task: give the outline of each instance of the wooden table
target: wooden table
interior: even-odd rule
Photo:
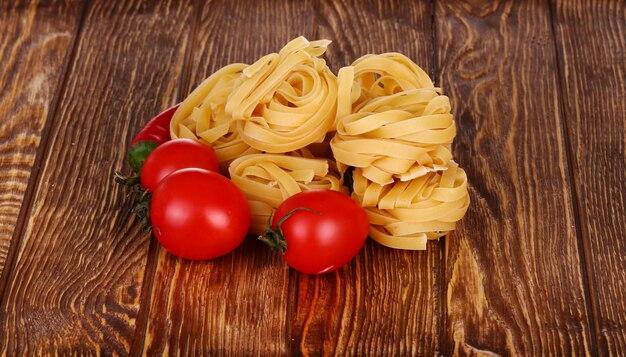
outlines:
[[[95,353],[128,355],[235,353],[241,355],[343,354],[360,355],[567,355],[625,355],[626,349],[626,6],[623,1],[401,1],[240,1],[185,2],[179,1],[6,1],[0,4],[0,301],[0,351],[9,355]],[[455,233],[419,252],[393,250],[369,241],[356,259],[337,272],[318,277],[297,274],[253,238],[232,253],[214,261],[188,262],[169,255],[148,235],[142,234],[124,189],[113,183],[113,172],[124,164],[126,145],[148,118],[180,100],[213,71],[231,62],[252,62],[265,53],[274,52],[296,35],[334,40],[326,56],[334,71],[367,53],[402,51],[426,69],[451,98],[458,127],[453,153],[469,175],[472,205]]]

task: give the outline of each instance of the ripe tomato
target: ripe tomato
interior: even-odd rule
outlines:
[[[131,147],[137,143],[143,141],[153,141],[160,145],[170,140],[170,124],[171,120],[179,106],[179,103],[154,117],[139,131],[130,144]]]
[[[309,274],[320,274],[330,272],[337,269],[345,264],[353,258],[363,246],[368,235],[369,225],[368,218],[363,208],[356,202],[348,196],[339,192],[328,190],[312,190],[296,194],[283,202],[276,211],[273,217],[271,230],[259,238],[276,250],[284,253],[283,257],[287,264],[301,272]]]
[[[170,174],[180,169],[187,168],[199,168],[211,171],[219,171],[218,161],[214,151],[211,147],[189,139],[178,139],[163,143],[156,148],[148,155],[141,169],[141,185],[151,192],[154,191],[161,180]]]
[[[197,260],[214,258],[225,254],[236,248],[244,239],[250,226],[251,218],[247,201],[244,195],[231,181],[217,173],[201,169],[189,168],[174,172],[161,181],[152,195],[150,214],[154,234],[163,247],[174,255],[184,258]]]

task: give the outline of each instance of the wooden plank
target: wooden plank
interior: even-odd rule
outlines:
[[[45,151],[44,166],[34,196],[1,307],[2,316],[0,342],[3,355],[59,354],[63,355],[93,353],[128,355],[134,334],[150,237],[140,233],[139,225],[130,214],[131,202],[127,197],[127,191],[113,182],[112,173],[124,163],[126,146],[134,132],[155,113],[173,103],[177,92],[192,11],[191,6],[174,1],[147,1],[119,4],[103,0],[90,3],[66,85],[63,89],[58,110],[52,119],[49,144]],[[48,15],[60,18],[55,10]]]
[[[0,73],[0,112],[2,116],[0,120],[0,276],[2,273],[18,220],[18,216],[23,203],[44,127],[49,114],[54,109],[55,95],[62,79],[66,64],[78,26],[82,8],[78,2],[43,4],[37,1],[16,1],[0,3],[0,62],[2,69]]]
[[[193,262],[176,259],[163,249],[158,249],[158,265],[154,278],[151,300],[145,302],[150,308],[143,352],[147,355],[159,355],[163,353],[189,355],[209,355],[227,352],[239,355],[286,355],[288,343],[289,270],[280,257],[251,236],[231,254],[211,261]],[[309,1],[293,3],[268,1],[248,2],[212,2],[204,6],[199,23],[196,27],[191,66],[191,86],[186,87],[188,92],[217,69],[234,62],[251,63],[267,53],[276,52],[291,39],[301,35],[314,38],[313,3]]]
[[[581,219],[583,244],[586,254],[587,272],[598,322],[597,330],[598,346],[605,355],[626,355],[626,290],[624,286],[626,279],[626,175],[626,4],[622,1],[604,1],[592,2],[559,0],[554,3],[553,17],[560,60],[564,115],[566,119],[578,201],[578,209]]]
[[[472,203],[455,239],[446,245],[447,302],[446,307],[446,355],[469,355],[492,352],[503,355],[565,355],[592,354],[595,348],[579,242],[577,235],[562,119],[559,104],[558,71],[548,4],[541,1],[508,2],[481,1],[463,2],[443,0],[438,2],[436,12],[442,85],[453,100],[458,120],[458,133],[455,153],[460,164],[468,173]]]
[[[333,273],[322,276],[297,275],[297,304],[292,331],[292,354],[331,355],[337,354],[364,355],[434,355],[439,349],[440,309],[442,298],[438,290],[441,268],[441,243],[428,243],[428,250],[423,252],[394,250],[369,240],[356,258],[345,267]],[[428,72],[433,73],[432,6],[426,2],[384,1],[355,2],[321,1],[317,15],[319,22],[319,37],[334,40],[328,51],[329,62],[334,70],[351,63],[361,56],[369,53],[402,52],[414,60]],[[449,237],[456,240],[456,234]]]

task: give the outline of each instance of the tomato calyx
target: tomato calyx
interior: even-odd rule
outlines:
[[[281,254],[285,254],[287,249],[287,242],[281,227],[282,224],[296,212],[302,210],[311,212],[322,215],[324,213],[322,212],[305,207],[297,207],[290,211],[277,221],[276,228],[272,228],[272,216],[269,217],[266,232],[258,237],[258,239],[269,246],[273,250]]]
[[[141,171],[143,164],[150,153],[158,146],[157,142],[153,141],[140,141],[129,148],[128,153],[128,161],[133,170],[138,176]]]
[[[114,175],[115,181],[116,183],[127,186],[133,187],[138,184],[140,184],[140,176],[136,174],[129,175],[127,176],[123,174],[119,171],[116,171]]]
[[[128,151],[127,159],[130,165],[133,170],[133,174],[127,176],[118,171],[115,172],[115,181],[120,184],[133,187],[137,186],[141,187],[140,182],[140,174],[143,164],[148,156],[158,145],[155,141],[140,141],[132,146]]]

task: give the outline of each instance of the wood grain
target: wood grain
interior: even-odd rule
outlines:
[[[2,273],[18,220],[18,216],[23,202],[46,120],[49,114],[53,110],[58,84],[62,79],[71,48],[72,42],[77,30],[82,8],[78,2],[57,2],[42,4],[38,1],[0,2],[0,64],[2,68],[0,72],[0,152],[0,276]]]
[[[346,266],[331,274],[315,277],[297,274],[297,303],[292,330],[292,354],[315,355],[432,355],[439,351],[440,308],[442,299],[438,289],[442,268],[440,242],[429,243],[427,252],[392,250],[369,240],[358,256]],[[427,2],[382,1],[356,2],[322,1],[316,14],[319,25],[319,37],[333,40],[328,52],[328,59],[334,70],[351,63],[361,56],[369,53],[402,52],[414,60],[427,71],[433,72],[432,8]]]
[[[470,355],[495,353],[503,355],[585,355],[593,353],[595,346],[584,277],[574,212],[562,117],[559,106],[558,71],[548,3],[540,1],[509,2],[505,1],[442,1],[437,2],[436,14],[442,86],[451,97],[458,122],[458,132],[454,153],[468,174],[472,204],[455,239],[446,242],[447,301],[446,306],[446,355]]]
[[[578,208],[582,224],[582,236],[586,253],[588,276],[598,321],[598,345],[602,354],[618,356],[626,354],[626,240],[626,133],[626,3],[622,1],[555,1],[553,17],[561,63],[562,98],[565,117],[567,124],[574,176],[578,197]]]
[[[288,354],[289,322],[289,270],[280,257],[251,236],[231,254],[211,261],[193,262],[176,259],[162,249],[158,249],[158,262],[150,298],[146,332],[143,353],[147,355],[175,354],[190,355],[214,355],[228,352],[237,355],[284,355]],[[225,65],[236,62],[251,63],[267,53],[276,52],[291,39],[301,35],[314,38],[313,5],[310,1],[296,2],[255,1],[251,2],[211,2],[200,9],[201,17],[195,29],[190,69],[190,85],[186,86],[187,93],[216,70]]]
[[[2,354],[13,355],[58,354],[128,354],[134,333],[150,236],[140,234],[138,224],[129,213],[131,202],[126,196],[127,192],[112,181],[112,174],[124,161],[126,146],[134,132],[151,116],[172,103],[176,96],[177,79],[180,75],[192,10],[189,5],[176,2],[139,1],[120,4],[102,0],[90,3],[66,84],[62,91],[58,110],[51,119],[50,140],[27,219],[27,224],[18,246],[15,260],[1,306],[2,315],[0,341]]]
[[[0,1],[0,313],[0,355],[155,355],[166,354],[209,355],[229,353],[239,355],[626,355],[626,242],[626,40],[626,3],[614,0],[490,1],[334,1],[330,0],[213,2],[72,0],[66,1]],[[403,51],[426,69],[451,97],[458,127],[454,156],[469,175],[472,204],[458,231],[440,242],[431,242],[426,253],[390,250],[371,241],[348,266],[325,276],[305,276],[288,269],[281,259],[251,237],[232,254],[205,263],[177,260],[140,232],[125,190],[112,183],[112,172],[123,165],[126,144],[148,118],[182,98],[213,71],[230,62],[251,62],[299,35],[333,40],[326,57],[334,71],[368,52]]]

